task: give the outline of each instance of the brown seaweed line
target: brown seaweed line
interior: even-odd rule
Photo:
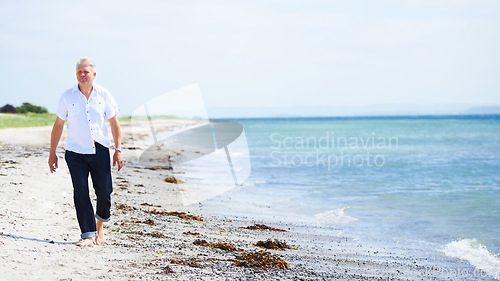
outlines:
[[[144,211],[149,214],[166,215],[175,216],[180,218],[193,220],[204,221],[199,216],[191,215],[184,212],[170,211],[171,212],[164,211],[160,211],[156,209],[152,209],[154,210]]]
[[[239,228],[254,230],[268,230],[273,231],[286,232],[286,230],[276,228],[267,226],[263,224],[253,224],[255,225],[245,227],[241,227]]]
[[[248,253],[246,252],[236,256],[237,261],[234,262],[233,265],[238,266],[269,269],[273,268],[286,269],[290,266],[282,259],[273,255],[266,251],[262,250],[262,251]]]
[[[127,232],[122,232],[125,234],[132,234],[139,235],[144,236],[142,235],[150,236],[156,238],[169,238],[163,234],[159,232],[147,233],[148,232],[136,231],[129,231]],[[129,238],[132,239],[134,238]]]
[[[233,244],[226,242],[210,243],[205,240],[202,240],[198,239],[193,242],[194,245],[205,246],[211,247],[215,249],[220,249],[228,251],[243,251],[242,249],[236,248]]]
[[[296,250],[298,248],[293,246],[287,245],[287,243],[285,242],[279,241],[278,239],[274,239],[274,240],[269,239],[265,241],[259,241],[253,245],[260,247],[268,249],[279,250],[292,249]]]

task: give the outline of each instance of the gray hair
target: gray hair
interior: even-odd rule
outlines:
[[[93,60],[87,57],[81,57],[83,58],[79,59],[76,65],[76,67],[77,69],[80,64],[85,64],[90,65],[93,71],[95,72],[95,68],[96,68],[95,64]]]

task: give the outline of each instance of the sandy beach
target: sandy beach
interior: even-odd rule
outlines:
[[[5,280],[449,280],[449,276],[436,274],[422,277],[436,262],[403,245],[398,248],[373,247],[337,233],[329,235],[292,224],[268,225],[286,231],[258,230],[243,228],[264,222],[212,216],[204,213],[196,206],[181,206],[176,198],[180,189],[190,184],[190,175],[167,169],[153,169],[128,161],[136,156],[129,124],[122,124],[125,167],[119,172],[113,169],[114,189],[111,221],[105,225],[106,241],[104,245],[85,248],[75,246],[80,234],[73,205],[71,180],[63,155],[64,140],[61,140],[58,152],[60,169],[52,175],[47,164],[51,127],[0,130],[0,279]],[[265,251],[267,256],[277,260],[263,264],[286,267],[281,261],[287,262],[288,268],[265,268],[253,266],[243,257]],[[254,244],[269,239],[277,239],[292,248],[283,250],[265,249]],[[192,125],[192,121],[172,120],[161,123],[167,131]],[[457,261],[447,266],[474,269],[469,265]],[[164,181],[171,176],[179,180],[177,184]],[[452,280],[468,280],[459,276]],[[447,264],[441,260],[438,264]]]

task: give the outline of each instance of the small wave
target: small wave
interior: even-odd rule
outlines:
[[[349,223],[355,221],[359,219],[346,215],[345,212],[349,207],[345,207],[343,208],[331,210],[317,214],[315,215],[316,219],[320,224],[327,225],[337,225]]]
[[[265,181],[253,181],[255,182],[250,181],[246,181],[241,185],[244,187],[250,187],[266,184],[268,183]]]
[[[489,276],[498,279],[500,278],[500,257],[488,251],[486,247],[480,243],[475,239],[463,239],[461,240],[452,242],[446,245],[442,252],[446,255],[450,257],[457,258],[468,261],[472,265],[478,269],[483,271]]]

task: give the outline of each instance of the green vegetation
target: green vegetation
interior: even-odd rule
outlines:
[[[9,128],[32,127],[48,126],[52,126],[56,119],[56,114],[50,113],[35,113],[30,112],[22,114],[4,113],[0,113],[0,129]],[[154,116],[152,120],[175,119],[183,119],[173,116]],[[120,123],[131,123],[131,117],[118,117]],[[148,120],[145,116],[144,121]]]
[[[49,113],[27,113],[23,114],[0,114],[0,129],[7,128],[33,127],[48,126],[53,125],[56,119],[56,115]]]
[[[37,113],[48,113],[48,110],[45,108],[40,106],[36,106],[31,104],[27,102],[25,102],[20,106],[16,107],[17,113],[30,113],[28,112]]]
[[[119,115],[118,119],[120,123],[129,123],[131,122],[131,118],[129,117],[120,117]]]

